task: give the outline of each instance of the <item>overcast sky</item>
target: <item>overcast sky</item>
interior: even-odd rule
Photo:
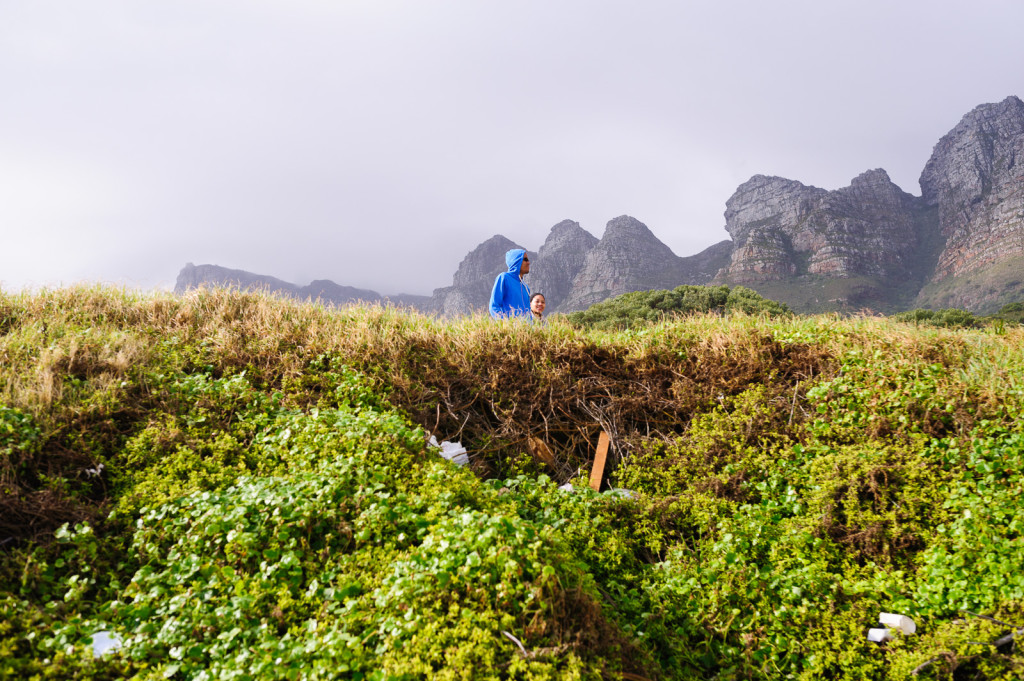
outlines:
[[[841,188],[864,170],[882,167],[903,190],[920,196],[919,176],[937,141],[976,105],[1024,95],[1024,3],[1019,0],[714,0],[702,1],[502,0],[3,0],[0,11],[0,285],[6,290],[94,281],[145,289],[172,286],[182,265],[210,263],[269,275],[302,285],[319,278],[387,293],[421,293],[449,284],[462,258],[479,243],[498,233],[535,250],[555,223],[570,218],[599,238],[610,219],[626,213],[643,222],[678,255],[688,256],[728,237],[722,212],[735,188],[755,174],[777,175],[827,189]]]

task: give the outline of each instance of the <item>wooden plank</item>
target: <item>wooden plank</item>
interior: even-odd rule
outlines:
[[[590,477],[590,487],[595,491],[600,491],[603,476],[609,447],[609,437],[605,431],[601,431],[599,438],[597,449]]]

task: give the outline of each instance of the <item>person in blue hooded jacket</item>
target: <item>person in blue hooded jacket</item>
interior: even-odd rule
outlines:
[[[531,294],[528,286],[522,281],[522,277],[529,273],[530,265],[528,256],[524,249],[512,249],[507,252],[505,256],[508,271],[499,274],[495,280],[491,295],[489,307],[491,316],[497,319],[509,317],[518,317],[531,318],[530,299]]]

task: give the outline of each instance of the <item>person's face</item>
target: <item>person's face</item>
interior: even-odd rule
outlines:
[[[520,275],[529,273],[530,268],[530,264],[529,260],[528,255],[524,253],[524,255],[520,270]]]
[[[541,314],[543,313],[546,305],[545,299],[543,295],[535,296],[531,302],[531,309],[534,313]]]

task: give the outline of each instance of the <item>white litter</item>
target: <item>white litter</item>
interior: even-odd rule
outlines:
[[[870,641],[881,643],[893,639],[892,634],[888,628],[873,628],[869,629],[867,638]]]
[[[909,635],[916,633],[916,624],[908,617],[903,615],[892,613],[880,613],[880,623],[892,629],[898,629],[904,634]]]
[[[442,441],[440,444],[432,434],[429,443],[430,446],[440,449],[441,456],[457,465],[462,466],[467,465],[469,462],[467,450],[461,444],[461,442],[456,442]]]
[[[573,485],[569,482],[566,483],[558,487],[559,490],[564,491],[572,491],[573,489]]]
[[[895,613],[884,613],[880,613],[879,620],[881,624],[885,625],[885,628],[873,628],[868,630],[868,640],[880,643],[893,639],[892,632],[895,629],[905,635],[910,635],[916,633],[916,624],[909,617]]]
[[[92,644],[94,656],[98,657],[102,655],[115,650],[121,646],[121,640],[114,633],[107,631],[101,631],[93,634],[92,639]]]

